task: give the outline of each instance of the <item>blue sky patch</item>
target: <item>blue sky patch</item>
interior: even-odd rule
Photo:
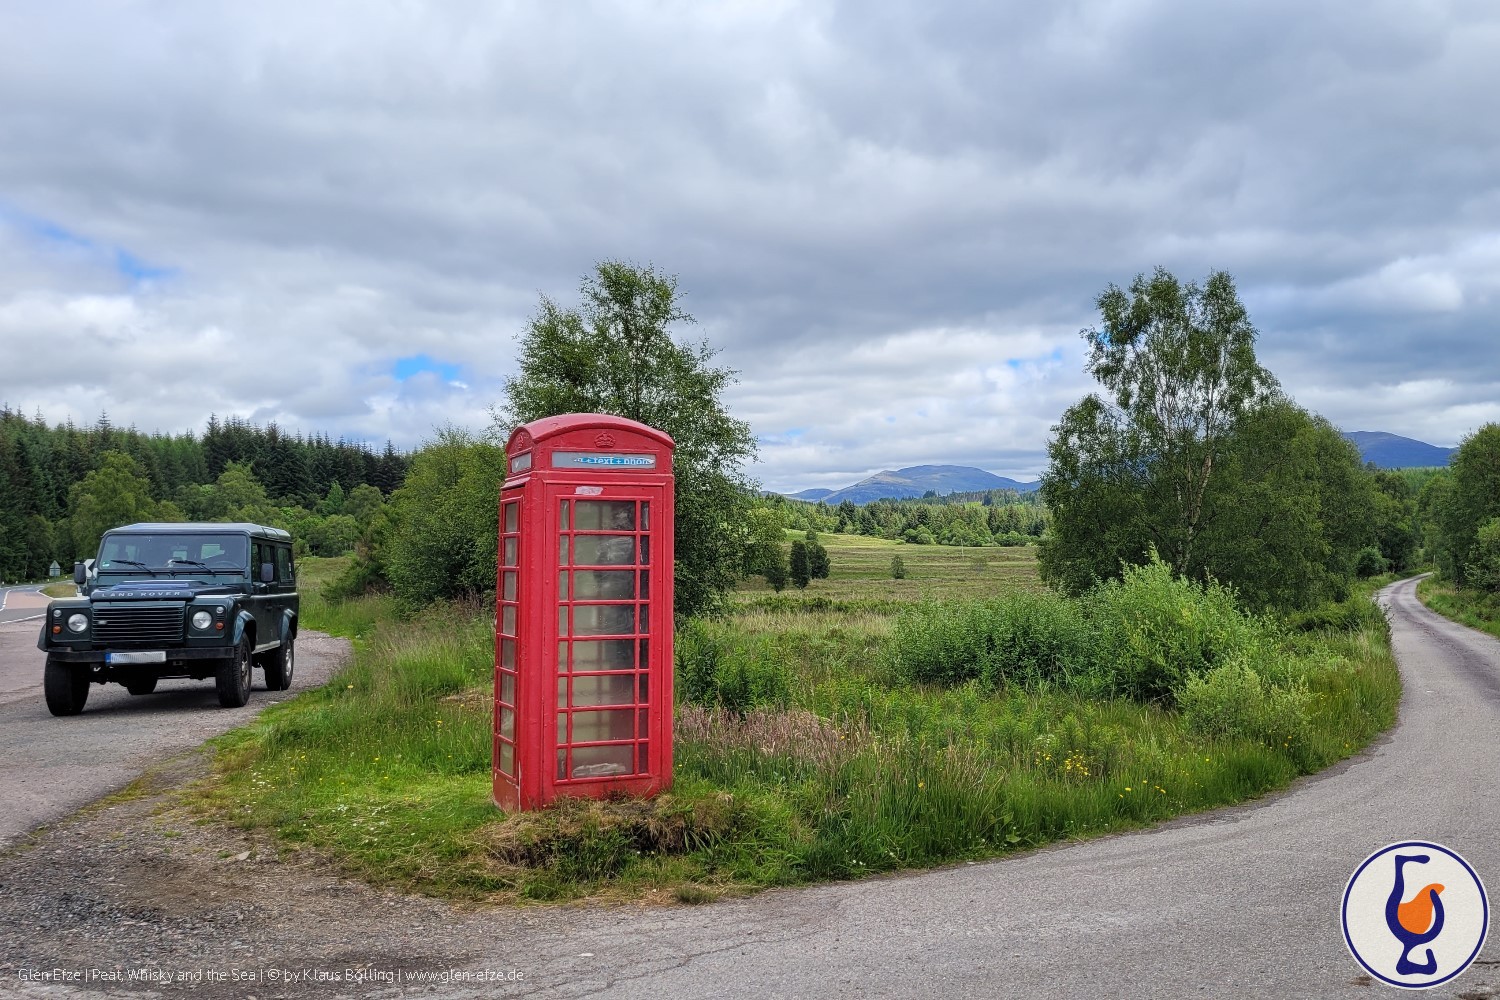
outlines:
[[[454,382],[460,380],[461,370],[460,365],[435,360],[424,353],[395,360],[392,372],[398,381],[405,381],[420,373],[428,372],[438,375],[443,382]]]
[[[152,265],[124,248],[100,242],[76,232],[56,222],[0,204],[0,224],[6,224],[35,241],[54,248],[79,253],[107,264],[120,276],[133,284],[169,278],[179,272],[176,268]]]

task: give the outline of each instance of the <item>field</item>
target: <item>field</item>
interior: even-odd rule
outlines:
[[[1080,690],[1057,683],[918,683],[897,664],[895,637],[947,609],[1026,592],[1044,601],[1032,549],[915,546],[860,537],[824,536],[832,560],[830,578],[776,594],[756,579],[736,593],[734,615],[680,631],[674,789],[649,802],[566,803],[540,813],[503,816],[489,803],[492,619],[483,610],[447,606],[402,619],[387,598],[364,598],[333,606],[309,597],[305,623],[355,637],[355,661],[332,685],[267,710],[254,724],[218,740],[218,773],[205,789],[205,808],[233,822],[274,831],[285,843],[319,848],[345,870],[376,882],[447,896],[504,900],[550,900],[589,897],[697,902],[758,889],[992,856],[1067,838],[1089,837],[1260,795],[1353,752],[1393,721],[1400,688],[1382,629],[1364,612],[1357,626],[1341,632],[1293,634],[1270,629],[1285,690],[1258,686],[1226,702],[1238,725],[1212,735],[1167,704]],[[304,587],[332,574],[335,564],[303,562]],[[1276,728],[1282,703],[1306,715],[1302,728]],[[891,558],[900,555],[907,577],[891,579]]]

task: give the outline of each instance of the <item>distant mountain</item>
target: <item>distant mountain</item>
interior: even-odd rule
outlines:
[[[878,473],[848,487],[835,491],[815,489],[792,494],[793,498],[836,505],[846,499],[858,505],[878,499],[904,499],[921,497],[930,490],[941,496],[949,493],[1007,489],[1028,493],[1039,486],[1036,482],[1024,483],[975,468],[947,465],[925,465]]]
[[[1446,466],[1456,449],[1438,447],[1416,440],[1384,432],[1355,431],[1344,433],[1344,437],[1356,445],[1364,461],[1374,463],[1378,468],[1387,469],[1417,467]]]

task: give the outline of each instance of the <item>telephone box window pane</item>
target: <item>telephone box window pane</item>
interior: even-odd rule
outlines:
[[[515,704],[515,679],[514,675],[501,671],[501,686],[500,699],[503,703],[514,706]]]
[[[596,676],[577,676],[573,677],[572,706],[628,705],[633,703],[633,687],[631,675],[627,674]]]
[[[509,566],[513,566],[517,565],[517,551],[518,547],[516,538],[506,538],[504,542],[504,565]]]
[[[557,751],[557,774],[556,776],[558,780],[566,780],[567,776],[567,752],[564,748]]]
[[[558,653],[557,668],[559,672],[566,672],[568,669],[568,643],[565,641],[559,641],[558,646]]]
[[[637,747],[637,773],[649,773],[649,745],[646,743],[640,743]]]
[[[640,538],[640,565],[649,565],[650,561],[650,545],[649,536],[642,535]]]
[[[569,564],[569,537],[565,535],[559,538],[559,565],[565,566]]]
[[[642,570],[640,573],[640,596],[642,600],[649,599],[650,595],[649,578],[649,570]]]
[[[575,549],[573,565],[630,565],[634,563],[633,544],[634,536],[624,535],[575,535]]]
[[[649,735],[649,728],[648,710],[644,708],[637,709],[637,728],[636,735],[638,739],[645,738]]]
[[[639,693],[638,702],[643,704],[649,702],[649,674],[645,673],[638,674],[639,682]]]
[[[635,667],[631,640],[617,640],[578,641],[573,644],[573,670],[578,671],[629,671]]]
[[[513,639],[507,638],[502,638],[500,642],[501,656],[501,667],[507,670],[515,670],[515,643]]]
[[[569,742],[568,735],[568,717],[566,713],[559,712],[557,716],[557,740],[559,744],[566,744]]]
[[[635,598],[635,587],[634,572],[629,570],[580,570],[575,573],[573,600],[631,599]]]
[[[568,609],[565,605],[558,608],[558,632],[559,636],[569,636],[568,613]]]
[[[574,529],[579,530],[608,530],[631,531],[635,530],[635,501],[581,501],[576,502]]]
[[[511,708],[503,707],[500,710],[500,736],[508,740],[515,740],[515,715]]]
[[[639,669],[644,670],[648,669],[650,664],[649,657],[649,640],[643,638],[639,640]]]
[[[633,739],[633,709],[578,711],[573,714],[571,744],[583,743]]]
[[[580,636],[630,634],[634,632],[634,605],[624,604],[620,605],[591,605],[573,606],[573,633]]]
[[[641,526],[641,530],[650,530],[650,502],[642,502],[640,518]]]
[[[568,583],[568,571],[560,570],[558,580],[558,598],[561,602],[569,600]]]
[[[514,775],[514,748],[511,744],[502,741],[499,746],[499,767],[502,772],[508,775]]]
[[[502,619],[501,632],[505,635],[512,636],[516,635],[516,607],[511,605],[506,605],[502,607]]]
[[[566,500],[562,500],[560,506],[560,530],[565,531],[569,529],[569,524],[570,502]]]
[[[502,573],[503,581],[502,599],[506,601],[515,601],[517,598],[517,574],[513,571],[506,571]]]
[[[571,777],[576,779],[613,776],[633,773],[634,744],[615,746],[580,747],[573,750],[573,763]]]
[[[558,699],[557,708],[568,708],[568,679],[564,676],[559,676],[557,683]]]
[[[518,523],[517,504],[513,502],[504,504],[505,510],[504,531],[507,533],[513,533],[517,532]]]
[[[649,605],[641,603],[638,607],[638,614],[639,622],[637,631],[641,633],[645,633],[649,632]]]

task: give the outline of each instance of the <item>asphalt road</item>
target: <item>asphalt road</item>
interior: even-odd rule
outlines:
[[[299,636],[293,686],[289,692],[266,692],[258,669],[249,705],[239,709],[220,709],[213,681],[165,680],[152,695],[133,697],[121,685],[92,685],[83,714],[61,719],[50,715],[41,693],[45,656],[36,646],[40,621],[0,622],[0,849],[37,826],[59,818],[136,778],[151,764],[245,722],[269,704],[325,682],[346,656],[347,643],[314,633]],[[11,593],[11,603],[31,595]],[[30,608],[28,615],[41,615],[41,608]]]
[[[33,620],[39,620],[49,599],[40,593],[41,585],[32,585],[0,588],[0,623]]]

